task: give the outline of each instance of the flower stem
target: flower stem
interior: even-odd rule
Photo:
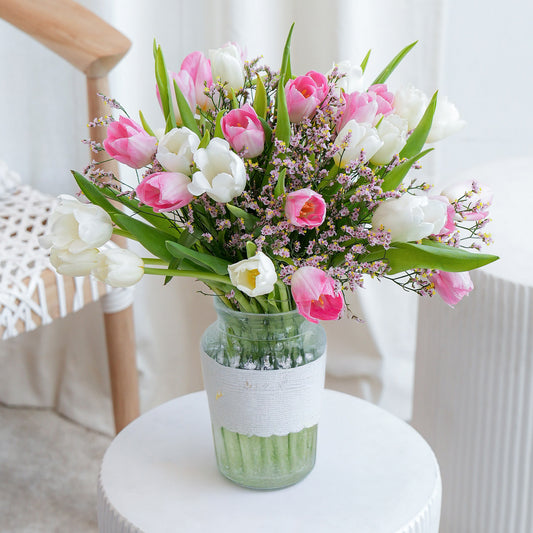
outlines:
[[[190,277],[199,279],[200,280],[212,281],[226,284],[231,286],[232,285],[229,277],[212,273],[197,271],[180,270],[144,267],[145,274],[168,276]]]
[[[158,258],[147,257],[143,257],[142,259],[145,265],[151,264],[154,265],[168,266],[168,262]]]

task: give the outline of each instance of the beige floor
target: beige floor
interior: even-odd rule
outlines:
[[[17,408],[10,408],[0,405],[0,533],[97,533],[96,502],[96,485],[100,462],[111,438],[88,430],[48,410]]]

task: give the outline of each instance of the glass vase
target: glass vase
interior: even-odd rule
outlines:
[[[324,383],[326,338],[323,328],[306,320],[296,311],[273,314],[257,314],[234,311],[215,298],[218,320],[207,329],[202,338],[202,365],[205,385],[208,395],[217,465],[223,475],[237,484],[253,489],[275,489],[289,486],[303,479],[312,469],[315,463],[317,440],[317,426],[322,391]]]

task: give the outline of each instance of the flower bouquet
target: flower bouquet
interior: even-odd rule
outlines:
[[[256,59],[246,62],[238,45],[231,43],[209,53],[193,52],[185,58],[178,73],[167,70],[161,48],[154,45],[156,92],[164,118],[163,129],[151,129],[141,112],[139,124],[113,99],[102,97],[122,113],[119,118],[96,119],[92,126],[107,125],[107,140],[92,147],[137,170],[138,182],[133,188],[93,164],[74,177],[89,203],[62,196],[45,241],[58,272],[71,275],[92,275],[116,287],[134,284],[145,274],[163,276],[166,284],[176,275],[199,279],[215,297],[219,321],[208,329],[202,341],[204,379],[209,397],[219,470],[235,482],[260,489],[290,485],[305,476],[314,464],[320,394],[313,390],[324,383],[325,335],[318,322],[350,314],[342,294],[362,287],[366,277],[386,279],[423,296],[438,293],[452,306],[473,288],[468,272],[498,258],[479,252],[480,244],[491,240],[484,232],[490,200],[475,182],[435,193],[420,177],[420,160],[434,149],[427,146],[463,126],[454,106],[411,87],[393,92],[385,82],[415,43],[402,50],[371,83],[362,84],[370,51],[359,66],[340,62],[326,74],[312,71],[298,77],[292,74],[290,56],[291,27],[278,72]],[[125,249],[99,250],[113,233],[140,242],[151,255],[142,259]]]

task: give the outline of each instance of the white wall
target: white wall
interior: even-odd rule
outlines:
[[[533,152],[533,110],[531,92],[533,85],[533,38],[532,33],[533,3],[523,0],[487,0],[480,2],[473,0],[447,0],[444,58],[440,84],[443,94],[448,94],[455,103],[468,123],[463,131],[439,145],[438,158],[441,177],[451,179],[459,172],[497,159],[524,156]]]

